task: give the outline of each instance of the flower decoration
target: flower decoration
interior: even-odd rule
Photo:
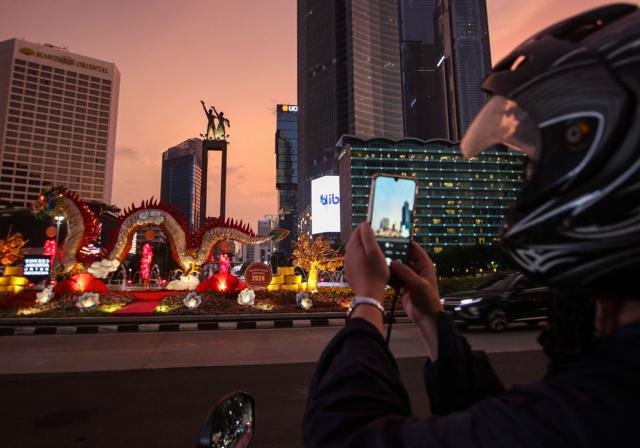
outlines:
[[[100,298],[99,294],[87,292],[83,294],[77,299],[76,303],[76,307],[82,311],[92,310],[97,307],[100,303]]]
[[[201,305],[202,301],[201,297],[196,293],[194,292],[189,292],[183,301],[184,305],[190,310],[193,310],[197,308]]]
[[[29,240],[24,240],[20,233],[15,233],[8,236],[6,240],[0,240],[0,263],[6,266],[9,266],[13,264],[18,260],[23,258],[25,253],[24,245],[25,246]]]
[[[301,291],[296,296],[296,302],[299,307],[305,310],[306,310],[310,309],[313,305],[313,301],[309,296],[309,295]]]
[[[140,265],[140,273],[144,283],[144,286],[148,288],[149,287],[149,283],[151,271],[151,265],[154,256],[152,248],[149,243],[145,243],[142,248],[142,255]]]
[[[52,287],[51,285],[47,287],[42,291],[36,294],[36,298],[35,303],[39,305],[43,305],[49,303],[50,301],[53,297],[53,285]]]
[[[252,289],[246,288],[239,293],[237,300],[238,304],[243,305],[254,305],[255,303],[255,293]]]

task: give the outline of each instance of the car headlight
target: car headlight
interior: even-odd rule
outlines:
[[[480,298],[475,298],[473,299],[465,299],[461,300],[460,305],[464,306],[480,302],[480,301],[484,299]]]

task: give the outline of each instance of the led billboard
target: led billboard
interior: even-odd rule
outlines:
[[[312,234],[332,233],[336,233],[340,232],[340,197],[339,176],[325,176],[311,181],[311,192],[312,214],[311,218],[312,224]]]

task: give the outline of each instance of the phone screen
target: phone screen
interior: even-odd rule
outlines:
[[[371,189],[371,203],[369,213],[369,222],[389,264],[393,260],[406,261],[408,249],[412,236],[416,191],[417,184],[413,178],[396,177],[379,175],[374,177]]]

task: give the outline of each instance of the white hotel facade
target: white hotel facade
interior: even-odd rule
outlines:
[[[0,42],[0,207],[28,207],[44,188],[50,185],[63,185],[79,193],[83,199],[101,201],[110,204],[111,199],[120,75],[115,64],[71,53],[63,49],[16,39]]]

